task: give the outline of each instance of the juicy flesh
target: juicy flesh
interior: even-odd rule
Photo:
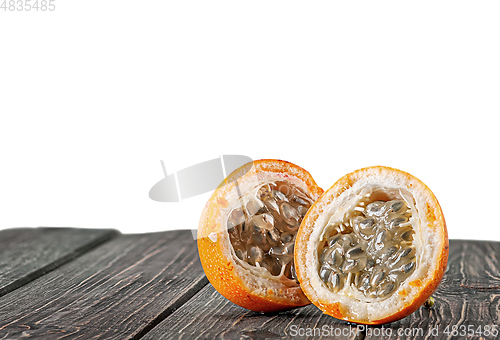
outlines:
[[[310,196],[293,184],[283,181],[279,181],[261,185],[256,192],[248,197],[241,197],[239,206],[233,209],[228,216],[227,227],[231,243],[237,257],[249,265],[254,267],[265,268],[270,275],[284,278],[297,282],[294,265],[293,252],[296,233],[305,214],[313,202]]]
[[[411,210],[404,199],[392,199],[372,201],[368,194],[353,209],[344,215],[344,220],[327,226],[328,230],[318,249],[318,256],[320,260],[319,277],[332,292],[337,292],[350,286],[362,293],[368,299],[385,299],[392,295],[404,280],[409,277],[416,267],[416,251],[413,243],[414,231],[409,221],[412,215]]]

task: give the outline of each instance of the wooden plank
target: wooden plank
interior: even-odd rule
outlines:
[[[470,241],[450,240],[450,253],[447,271],[444,278],[433,297],[435,298],[435,305],[431,310],[423,307],[404,319],[391,324],[392,334],[384,334],[384,339],[407,339],[410,334],[412,339],[500,339],[500,266],[499,262],[500,242]],[[368,332],[365,339],[379,339],[375,334]],[[492,332],[492,326],[496,326],[498,333]],[[489,328],[489,332],[485,332],[485,327]]]
[[[319,338],[327,332],[333,336],[324,338],[347,339],[362,339],[364,335],[355,326],[333,318],[324,314],[313,305],[278,313],[264,314],[249,311],[233,304],[224,298],[209,284],[191,299],[143,337],[141,340],[172,339],[272,339],[296,338],[300,339]],[[309,332],[314,335],[315,331],[317,336],[308,337]]]
[[[8,229],[0,231],[0,297],[43,275],[120,234],[117,230],[58,228],[20,228],[18,229]]]
[[[23,337],[31,337],[43,339],[87,339],[95,337],[101,339],[138,339],[208,283],[199,263],[196,244],[190,230],[159,233],[121,236],[32,282],[0,298],[0,339],[15,339]]]
[[[358,339],[494,339],[499,337],[476,334],[472,337],[448,335],[444,333],[446,326],[472,325],[477,330],[478,326],[499,325],[500,278],[498,258],[500,251],[500,242],[451,241],[449,266],[441,285],[434,295],[436,302],[435,307],[431,309],[423,307],[405,319],[386,325],[365,327],[348,324],[323,314],[313,305],[273,315],[264,315],[248,311],[231,303],[218,294],[210,284],[206,287],[147,334],[143,340],[184,338],[193,339],[216,339],[231,338],[268,339],[293,338],[308,339],[320,339],[328,337]],[[439,326],[439,333],[435,338],[433,332]],[[418,334],[420,328],[423,334]],[[403,332],[399,337],[398,332]]]

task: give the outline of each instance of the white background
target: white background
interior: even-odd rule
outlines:
[[[0,229],[13,227],[66,226],[89,228],[118,228],[125,234],[197,227],[199,216],[210,193],[176,203],[160,203],[148,199],[149,189],[164,176],[159,160],[164,160],[168,173],[226,154],[240,154],[254,158],[281,158],[305,167],[325,190],[346,173],[368,165],[388,165],[410,172],[425,182],[440,200],[447,221],[450,238],[500,240],[497,203],[500,190],[498,164],[500,95],[500,1],[357,1],[347,2],[245,1],[175,1],[55,0],[55,12],[0,12]]]

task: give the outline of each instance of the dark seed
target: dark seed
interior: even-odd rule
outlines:
[[[343,242],[344,246],[345,246],[349,247],[354,245],[354,244],[350,235],[344,234],[346,235],[342,235],[341,238]]]
[[[365,268],[368,269],[372,268],[375,264],[375,261],[372,259],[368,259],[366,263]]]
[[[238,249],[236,250],[235,251],[236,255],[240,260],[244,260],[245,256],[244,252],[242,251],[244,250]]]
[[[384,243],[387,235],[387,231],[388,230],[384,229],[378,234],[377,234],[375,242],[375,246],[376,250],[379,250],[383,248],[384,247]]]
[[[266,237],[266,242],[262,244],[257,245],[262,249],[264,253],[268,253],[270,250],[271,246],[268,241],[267,243],[267,239]]]
[[[295,224],[296,225],[292,225],[285,223],[284,222],[282,228],[284,232],[288,232],[295,233],[298,229],[300,225],[299,223]]]
[[[393,291],[393,290],[395,286],[392,282],[388,282],[381,286],[380,288],[377,292],[377,296],[381,297],[385,297],[386,296]]]
[[[271,274],[271,275],[275,276],[279,275],[281,271],[281,267],[277,261],[272,257],[268,255],[265,255],[263,262],[262,261],[261,266],[267,269]]]
[[[388,262],[388,267],[391,268],[395,267],[399,263],[404,259],[407,258],[409,259],[413,253],[414,248],[410,247],[409,247],[401,250],[393,256],[390,262]]]
[[[342,236],[341,234],[336,234],[338,235],[335,235],[330,238],[329,237],[328,244],[330,248],[332,246],[340,240]]]
[[[335,266],[339,267],[342,263],[342,256],[340,253],[340,249],[338,248],[328,248],[326,249],[325,249],[322,255],[322,261],[331,265],[331,266]]]
[[[232,243],[240,239],[239,235],[240,237],[239,231],[240,229],[236,227],[232,227],[234,228],[228,229],[228,232]]]
[[[287,255],[287,252],[285,248],[281,246],[275,246],[270,249],[269,254],[275,256],[280,256]]]
[[[269,196],[265,196],[267,197],[262,198],[263,203],[272,211],[279,211],[279,209],[278,205],[275,200],[271,197]]]
[[[390,275],[392,277],[402,279],[406,278],[409,274],[415,270],[416,266],[415,262],[413,257],[411,262],[405,264],[395,269],[391,270]]]
[[[308,195],[303,192],[302,190],[295,187],[293,189],[294,199],[298,202],[304,205],[309,206],[310,206],[312,202]]]
[[[378,286],[385,276],[385,272],[380,268],[373,273],[371,280],[371,285],[374,286]]]
[[[340,253],[341,248],[327,248],[323,253],[323,255],[322,260],[332,266],[339,267],[342,265],[342,256]]]
[[[261,199],[270,194],[271,191],[270,186],[269,184],[264,184],[266,185],[261,186],[258,191],[257,196],[257,197]]]
[[[340,275],[337,273],[336,273],[330,276],[330,278],[331,286],[333,291],[336,292],[341,288],[341,284]]]
[[[267,238],[265,233],[257,232],[259,233],[254,233],[252,236],[252,240],[253,244],[263,245],[263,244],[267,243]]]
[[[304,217],[308,210],[308,207],[301,205],[297,206],[296,208],[298,212],[301,217]]]
[[[399,225],[408,221],[408,219],[404,217],[399,217],[392,219],[389,226],[390,226],[391,229],[399,226]]]
[[[267,234],[267,239],[270,244],[274,244],[273,245],[278,243],[280,239],[279,233],[275,228],[273,229],[268,231]]]
[[[353,272],[357,271],[358,267],[359,260],[346,260],[344,263],[344,265],[342,271],[345,272]]]
[[[385,240],[386,239],[387,231],[388,230],[384,229],[377,235],[376,239],[376,243],[383,243]]]
[[[305,206],[309,205],[309,203],[303,199],[299,197],[295,196],[294,198],[294,202],[295,202],[301,205],[301,206]]]
[[[411,262],[407,264],[406,263],[403,267],[402,265],[402,271],[406,274],[410,273],[411,272],[415,269],[415,262]]]
[[[364,252],[362,248],[360,247],[350,248],[346,253],[346,258],[351,259],[357,259],[363,256]]]
[[[252,220],[255,225],[256,226],[261,229],[272,230],[274,227],[274,219],[271,214],[263,213],[265,214],[257,215],[252,216]]]
[[[402,252],[400,256],[402,258],[406,257],[407,256],[408,256],[413,249],[414,248],[407,247],[409,248],[405,248]]]
[[[365,290],[369,288],[370,284],[370,277],[368,273],[363,273],[359,278],[357,277],[358,282],[357,285],[361,290]]]
[[[334,250],[333,248],[326,248],[321,255],[321,262],[325,262],[331,264],[333,263],[333,258],[332,254]]]
[[[248,263],[253,264],[254,264],[257,262],[261,262],[263,259],[263,252],[259,247],[253,246],[252,246],[247,256]]]
[[[294,277],[292,271],[293,266],[292,265],[292,261],[285,266],[284,272],[284,276],[288,278],[289,279],[294,279]]]
[[[320,271],[319,275],[323,282],[328,283],[328,281],[330,277],[331,273],[331,269],[326,266],[323,266]]]
[[[270,273],[271,271],[271,275],[276,276],[280,275],[281,274],[281,270],[282,266],[281,265],[277,263],[273,263],[272,267]]]
[[[341,266],[343,261],[343,257],[340,252],[340,249],[335,249],[335,250],[332,254],[332,260],[333,258],[332,265],[339,267]]]
[[[291,270],[291,278],[297,280],[297,276],[294,268],[294,264],[292,261]]]
[[[413,230],[407,230],[409,231],[405,231],[401,236],[401,239],[408,242],[413,240]]]
[[[362,230],[370,228],[372,228],[374,223],[374,219],[372,218],[368,218],[363,220],[359,223],[359,225]]]
[[[281,192],[277,190],[273,190],[272,195],[273,193],[273,195],[276,199],[278,201],[288,201],[287,197],[286,196],[286,195]]]
[[[284,233],[282,234],[281,235],[281,239],[283,243],[287,243],[293,240],[294,236],[294,234],[290,233]]]
[[[362,220],[359,222],[354,221],[354,226],[355,230],[357,225],[359,233],[364,239],[368,239],[371,238],[371,235],[375,234],[376,229],[375,226],[375,220],[371,218],[367,218],[367,219]]]
[[[397,252],[398,248],[395,246],[391,246],[387,251],[385,255],[386,258],[388,258]]]
[[[246,223],[246,222],[239,225],[241,229],[241,233],[240,234],[242,239],[247,239],[251,236],[254,231],[253,224],[251,223]],[[238,227],[239,226],[235,227],[238,228]]]
[[[290,226],[295,226],[299,224],[298,221],[300,217],[296,209],[290,204],[286,202],[284,202],[280,204],[280,209],[281,215],[287,224],[292,225]]]
[[[406,206],[405,202],[401,200],[398,200],[391,204],[391,210],[396,213],[400,212],[403,208],[403,207],[407,207]]]

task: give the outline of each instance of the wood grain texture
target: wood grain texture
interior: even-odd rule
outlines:
[[[431,309],[423,307],[403,320],[377,327],[360,328],[323,314],[313,305],[284,312],[265,315],[249,311],[232,304],[215,291],[204,275],[198,260],[196,244],[190,231],[175,231],[162,233],[120,236],[82,255],[76,256],[64,265],[49,272],[0,298],[0,340],[30,337],[41,339],[164,339],[330,339],[498,339],[500,335],[485,334],[485,326],[499,325],[500,297],[500,242],[463,241],[450,240],[449,264],[444,279],[434,295],[437,304]],[[48,242],[32,243],[34,248],[28,257],[17,249],[31,250],[25,229],[18,232],[2,233],[0,253],[12,255],[10,262],[0,255],[4,268],[13,268],[0,276],[24,264],[29,268],[30,260],[51,259],[50,252],[43,256],[44,247],[36,248]],[[47,238],[49,244],[62,243],[68,238],[55,232]]]
[[[8,229],[0,231],[0,297],[43,275],[120,234],[117,230],[58,228],[20,228],[18,229]]]
[[[340,332],[334,339],[362,339],[364,335],[357,330],[356,326],[333,318],[322,313],[319,309],[312,305],[278,313],[268,314],[262,314],[250,311],[235,305],[224,298],[209,284],[184,305],[144,336],[142,340],[171,339],[284,339],[292,338],[303,339],[328,338],[325,332]],[[306,336],[308,332],[316,332],[316,336]]]
[[[430,309],[422,307],[414,313],[406,318],[391,324],[392,334],[385,334],[384,339],[500,339],[500,268],[499,262],[500,242],[470,241],[450,240],[450,251],[447,271],[437,291],[433,296],[435,300],[435,306]],[[485,326],[492,327],[494,324],[498,330],[499,334],[484,334]],[[371,336],[368,331],[366,339],[379,339],[376,335]],[[456,334],[452,332],[456,326]]]
[[[381,326],[359,327],[345,323],[323,314],[313,305],[274,315],[263,315],[245,310],[232,304],[215,291],[210,284],[145,336],[144,340],[161,339],[276,339],[284,338],[317,339],[335,338],[380,339],[498,339],[493,334],[487,335],[477,333],[473,336],[463,336],[443,333],[447,325],[452,332],[452,326],[472,325],[476,331],[480,325],[484,331],[484,325],[500,325],[499,315],[500,305],[500,268],[497,254],[500,254],[500,242],[456,241],[451,240],[450,245],[450,256],[448,269],[442,282],[434,296],[436,303],[432,309],[422,307],[409,317],[394,323]],[[301,328],[304,336],[293,337]],[[318,332],[308,337],[308,332]],[[335,332],[341,332],[340,337],[335,336]]]
[[[101,339],[138,339],[208,283],[199,263],[195,241],[190,230],[140,235],[123,235],[103,245],[67,264],[0,298],[0,339],[17,339],[27,337],[42,339],[87,339],[95,337]]]

